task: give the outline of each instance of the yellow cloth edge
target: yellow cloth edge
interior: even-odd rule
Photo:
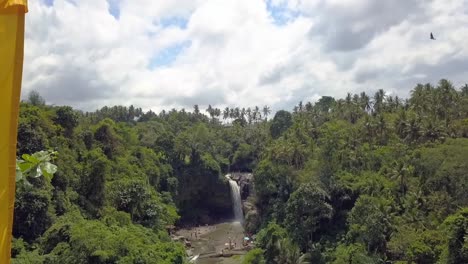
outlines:
[[[0,124],[3,127],[8,130],[8,148],[6,156],[7,175],[1,175],[1,177],[6,177],[5,186],[0,187],[6,189],[5,198],[2,198],[2,203],[5,203],[7,210],[2,212],[2,230],[0,264],[10,264],[13,218],[15,193],[16,155],[16,150],[17,134],[19,107],[24,53],[24,25],[25,19],[24,6],[13,6],[8,8],[6,13],[13,19],[16,20],[16,32],[13,32],[15,41],[14,56],[13,55],[14,62],[12,72],[11,86],[7,85],[6,88],[11,90],[11,94],[7,100],[10,101],[9,105],[10,119],[4,124]],[[0,11],[5,11],[5,9],[0,9]],[[1,7],[4,3],[0,3]],[[1,12],[0,16],[3,16]]]
[[[0,0],[0,14],[3,13],[12,13],[8,10],[19,8],[19,10],[21,10],[25,13],[29,12],[28,11],[28,0]]]
[[[23,67],[24,55],[24,41],[25,21],[25,17],[24,13],[19,13],[17,19],[18,19],[18,23],[16,39],[16,49],[14,74],[13,83],[13,90],[11,100],[12,100],[11,107],[10,134],[10,142],[9,177],[10,180],[9,185],[11,192],[9,199],[10,216],[10,226],[7,228],[12,239],[14,216],[13,212],[14,210],[16,183],[16,155],[17,135],[19,112],[19,107],[21,91]],[[11,249],[11,238],[7,246]]]

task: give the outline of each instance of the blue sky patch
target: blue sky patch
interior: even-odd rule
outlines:
[[[45,4],[46,5],[50,7],[51,6],[53,6],[54,2],[54,0],[43,0],[43,1]]]
[[[276,25],[281,26],[286,24],[293,20],[299,16],[299,12],[294,12],[287,8],[287,2],[285,1],[282,2],[278,5],[273,5],[272,1],[271,0],[267,0],[266,2],[267,6],[267,10],[268,10]]]
[[[186,29],[188,23],[188,19],[186,18],[175,16],[174,17],[170,17],[161,19],[160,22],[159,22],[162,27],[169,27],[173,26],[178,27],[182,29]]]
[[[168,66],[174,62],[177,58],[179,54],[183,52],[186,49],[190,47],[191,43],[191,41],[183,41],[185,42],[178,43],[168,47],[162,50],[157,54],[153,57],[151,58],[149,66],[150,69],[154,69],[160,67]]]
[[[119,4],[120,0],[107,0],[109,5],[109,12],[114,18],[118,20],[120,17],[120,9]]]

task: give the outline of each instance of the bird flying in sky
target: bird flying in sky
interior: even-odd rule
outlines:
[[[430,38],[431,40],[435,40],[435,39],[432,32],[430,34]]]

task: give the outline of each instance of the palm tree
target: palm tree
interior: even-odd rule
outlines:
[[[397,135],[402,139],[406,137],[407,125],[407,120],[406,111],[402,110],[400,110],[398,116],[395,121],[395,130]]]
[[[400,108],[401,104],[401,99],[397,96],[395,96],[395,105],[396,109]]]
[[[234,110],[234,117],[235,119],[239,119],[240,117],[241,112],[239,108],[240,107],[236,107]]]
[[[411,117],[409,121],[405,132],[406,136],[405,141],[409,142],[413,142],[417,141],[420,137],[422,133],[421,125],[421,121],[419,117]]]
[[[217,108],[214,109],[215,115],[216,116],[214,117],[219,118],[221,114],[221,109]]]
[[[223,119],[226,120],[229,116],[230,114],[229,107],[226,107],[223,112]]]
[[[354,94],[352,100],[352,101],[354,105],[359,105],[359,95],[358,94]]]
[[[364,92],[363,91],[360,95],[360,105],[361,109],[365,111],[369,111],[371,108],[370,99],[368,95]]]
[[[311,102],[307,102],[305,106],[306,111],[308,112],[312,111],[313,107],[312,103]]]
[[[214,110],[210,104],[206,110],[210,116],[212,120],[213,122],[214,120],[214,114],[215,116]]]
[[[244,108],[243,107],[240,111],[240,119],[241,119],[243,123],[245,123],[246,109]]]
[[[420,114],[424,112],[427,112],[429,107],[433,107],[432,102],[433,87],[429,84],[424,85],[420,84],[418,84],[411,92],[411,97],[409,101],[411,105],[412,109],[413,109],[418,113]]]
[[[384,108],[385,92],[383,89],[380,89],[375,93],[374,98],[374,110],[376,114],[381,112],[383,109]]]
[[[458,94],[451,83],[444,79],[440,80],[440,81],[436,91],[438,99],[437,101],[440,103],[440,108],[439,106],[438,113],[439,117],[445,121],[446,128],[448,127],[450,119],[453,114],[453,109],[457,104],[458,98]]]
[[[466,97],[468,97],[468,84],[465,84],[461,89],[461,96]]]
[[[231,108],[229,113],[229,117],[232,119],[236,118],[235,117],[235,109],[233,108]]]
[[[250,107],[248,107],[246,111],[248,122],[250,124],[252,123],[252,119],[253,119],[252,115],[252,111]]]
[[[195,116],[198,116],[200,113],[199,107],[196,103],[196,105],[194,105],[194,112],[193,112]]]
[[[425,216],[423,214],[421,210],[422,206],[427,203],[427,199],[425,195],[423,195],[422,189],[417,191],[408,192],[405,198],[405,207],[406,211],[404,215],[405,215],[404,219],[410,223],[420,223]]]
[[[397,181],[399,185],[399,191],[402,197],[405,196],[408,189],[408,179],[413,173],[414,169],[411,165],[407,165],[406,162],[400,161],[395,161],[390,172],[390,178]]]
[[[265,119],[266,122],[267,120],[268,115],[272,112],[271,111],[270,108],[266,105],[263,107],[263,112]]]
[[[349,105],[350,105],[352,101],[352,97],[351,93],[348,92],[346,97],[345,100],[346,104]]]
[[[339,99],[336,103],[333,109],[334,115],[340,118],[346,119],[345,118],[345,101],[343,99]]]
[[[370,141],[375,135],[375,129],[376,125],[374,123],[373,119],[369,115],[365,115],[364,118],[364,126],[365,130],[364,133],[367,141]]]
[[[433,142],[441,138],[443,138],[448,135],[445,131],[445,127],[441,124],[442,123],[434,118],[426,118],[423,123],[422,132],[424,139],[429,140]]]
[[[379,132],[380,142],[381,144],[385,144],[387,140],[387,128],[386,121],[383,114],[380,114],[377,120],[376,127]]]
[[[253,118],[254,122],[256,122],[261,118],[260,116],[259,107],[257,106],[256,105],[253,111]]]
[[[388,106],[388,110],[389,112],[393,112],[395,109],[395,102],[393,96],[388,96],[386,101],[387,101]]]
[[[345,110],[344,108],[345,115],[347,120],[353,124],[359,119],[361,111],[360,109],[359,102],[359,97],[356,93],[353,97],[349,92],[345,100]]]

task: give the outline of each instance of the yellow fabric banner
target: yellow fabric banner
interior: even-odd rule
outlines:
[[[24,20],[27,9],[26,0],[0,0],[0,263],[5,264],[10,263],[14,203],[15,193],[16,151],[17,125],[22,75],[24,42]]]

